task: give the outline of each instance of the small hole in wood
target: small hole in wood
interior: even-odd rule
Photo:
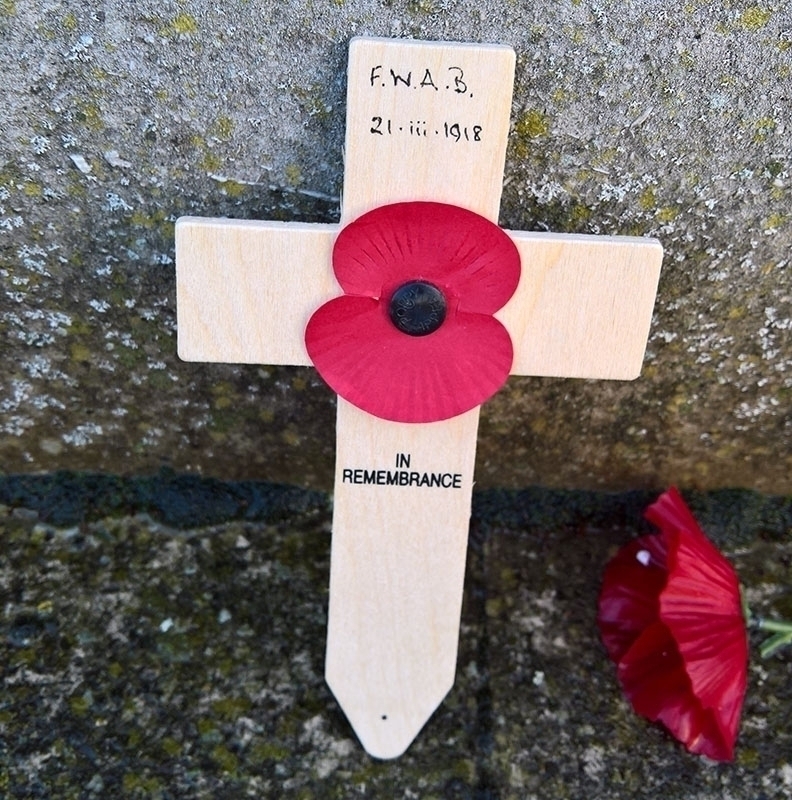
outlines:
[[[386,721],[388,718],[386,714],[382,714],[384,715],[381,715],[381,720]]]

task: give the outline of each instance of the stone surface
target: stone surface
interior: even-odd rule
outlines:
[[[333,465],[333,397],[309,369],[182,364],[175,355],[173,221],[181,214],[316,221],[337,220],[342,176],[345,70],[348,39],[361,34],[507,43],[516,48],[518,62],[501,223],[513,228],[659,236],[667,252],[643,377],[631,384],[516,378],[483,410],[477,481],[488,486],[658,487],[670,482],[696,487],[743,486],[771,492],[792,492],[792,292],[790,288],[790,74],[792,70],[792,15],[785,3],[669,4],[580,0],[535,4],[490,0],[323,0],[256,3],[160,0],[26,3],[4,0],[0,4],[0,52],[4,106],[0,159],[0,467],[7,473],[69,468],[128,472],[153,471],[162,465],[231,479],[266,479],[328,489]]]
[[[161,495],[145,480],[72,475],[0,482],[0,667],[4,686],[0,710],[0,795],[8,800],[118,798],[237,800],[241,798],[421,798],[425,800],[535,800],[546,798],[709,800],[783,800],[792,788],[792,661],[788,652],[760,662],[753,636],[749,686],[734,763],[718,765],[688,754],[663,730],[634,715],[620,694],[613,669],[598,640],[595,619],[601,569],[616,548],[647,527],[639,520],[648,493],[486,492],[475,495],[456,684],[405,756],[393,762],[376,762],[363,753],[322,679],[328,578],[330,510],[327,495],[205,481],[181,482],[165,475]],[[748,492],[717,492],[687,496],[706,530],[732,557],[755,613],[791,617],[792,506]],[[236,520],[197,526],[184,509],[254,494],[274,501]],[[127,517],[102,517],[113,498],[126,502]]]

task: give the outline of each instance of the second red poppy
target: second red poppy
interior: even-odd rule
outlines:
[[[705,536],[676,489],[669,489],[647,510],[646,517],[660,528],[659,534],[641,537],[622,547],[606,568],[599,604],[598,622],[603,641],[618,670],[618,677],[624,691],[637,713],[664,724],[690,751],[718,760],[732,760],[747,680],[748,646],[738,578],[730,563]]]

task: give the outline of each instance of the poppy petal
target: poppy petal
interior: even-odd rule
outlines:
[[[626,697],[630,700],[636,713],[661,723],[692,752],[705,755],[715,760],[732,760],[735,736],[723,731],[713,710],[705,708],[693,691],[684,661],[676,646],[672,633],[660,622],[646,629],[618,665],[618,676]]]
[[[306,328],[305,341],[308,354],[322,377],[335,392],[352,404],[377,417],[399,422],[433,422],[457,416],[481,404],[499,389],[508,377],[513,357],[511,341],[505,328],[493,317],[477,314],[452,313],[438,330],[426,336],[408,336],[394,326],[378,301],[364,297],[342,296],[326,303],[313,314]]]
[[[672,633],[691,681],[693,691],[705,707],[718,709],[717,718],[724,730],[724,736],[735,738],[747,682],[748,643],[737,575],[729,562],[706,537],[677,491],[673,489],[665,493],[647,512],[647,517],[660,526],[666,538],[676,540],[669,561],[669,580],[660,598],[660,617]]]
[[[623,547],[606,567],[599,602],[598,622],[603,641],[612,660],[618,661],[647,627],[657,621],[659,612],[658,597],[667,580],[666,551],[662,538],[657,536],[643,536]]]
[[[520,258],[516,247],[508,235],[493,222],[467,209],[437,202],[405,202],[379,207],[364,214],[343,228],[336,239],[333,252],[333,268],[340,285],[347,294],[376,298],[389,297],[396,288],[411,280],[424,280],[439,287],[461,311],[492,315],[513,296],[520,278]]]

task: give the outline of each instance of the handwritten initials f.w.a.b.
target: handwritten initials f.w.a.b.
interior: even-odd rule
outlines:
[[[426,67],[415,72],[411,70],[402,70],[398,71],[393,68],[386,68],[381,64],[371,67],[369,77],[369,83],[371,87],[378,86],[385,89],[387,86],[422,89],[433,89],[438,92],[442,87],[457,94],[464,94],[468,92],[468,86],[464,78],[464,70],[458,66],[449,66],[433,73],[431,69]],[[420,80],[416,78],[422,72]]]

